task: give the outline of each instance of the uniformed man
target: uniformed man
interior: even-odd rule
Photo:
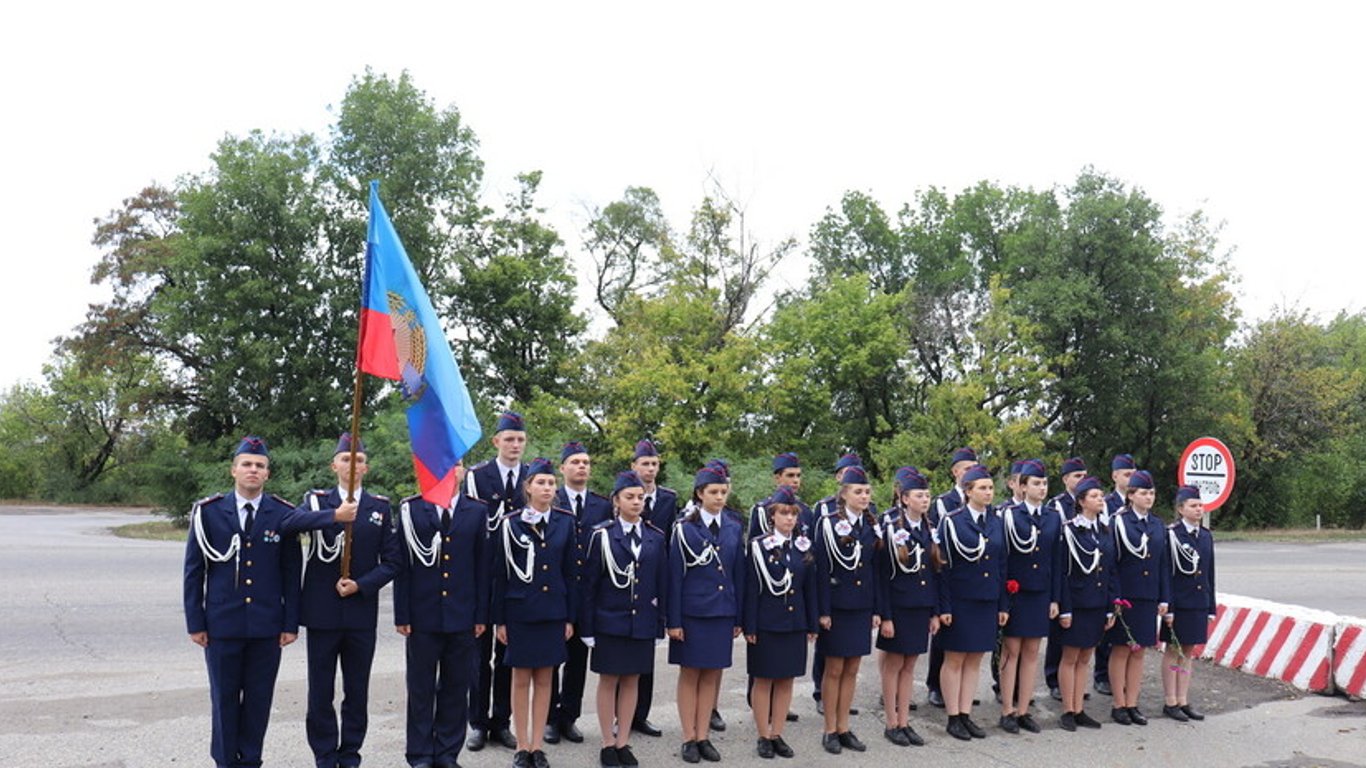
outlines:
[[[338,482],[334,488],[309,491],[298,507],[315,511],[334,510],[350,499],[358,503],[358,522],[353,525],[349,579],[341,576],[345,527],[336,523],[306,535],[301,623],[308,628],[306,635],[309,689],[306,731],[318,768],[347,768],[359,765],[368,722],[368,687],[375,648],[379,592],[398,572],[402,550],[387,497],[373,494],[362,485],[368,470],[367,453],[356,439],[353,476],[352,434],[345,432],[339,438],[330,467]],[[340,728],[333,703],[338,665],[341,669],[343,693]]]
[[[260,765],[282,648],[297,639],[299,619],[301,552],[294,534],[314,527],[355,520],[357,504],[344,504],[333,512],[297,510],[285,500],[262,492],[270,474],[267,444],[259,437],[250,436],[240,440],[231,463],[234,490],[202,499],[193,505],[185,557],[183,599],[189,638],[205,650],[213,715],[211,756],[220,768]]]
[[[931,508],[929,518],[931,525],[937,528],[940,520],[955,510],[964,505],[965,499],[960,489],[961,478],[970,469],[978,465],[978,459],[975,450],[970,447],[963,447],[958,449],[951,455],[950,470],[953,480],[951,489],[937,497]],[[941,671],[944,659],[943,649],[935,637],[931,637],[926,683],[928,690],[928,700],[931,705],[942,708],[944,704],[940,688]]]
[[[677,493],[672,489],[656,484],[661,467],[661,459],[656,445],[648,439],[641,439],[635,446],[631,468],[639,477],[645,490],[644,519],[665,534],[666,539],[671,536],[678,511]],[[647,736],[657,737],[662,735],[662,731],[648,719],[652,707],[654,674],[650,672],[640,676],[635,714],[631,726],[632,730]]]
[[[457,494],[451,508],[439,507],[418,495],[402,500],[399,510],[399,531],[406,553],[394,583],[394,620],[398,633],[406,638],[406,761],[412,768],[456,768],[468,721],[470,693],[477,675],[477,639],[487,633],[491,569],[487,541],[488,506],[480,500]],[[464,471],[463,463],[456,464],[457,483]]]
[[[562,446],[560,470],[564,483],[556,492],[555,506],[572,512],[575,520],[575,539],[581,551],[576,564],[581,567],[584,557],[582,552],[594,527],[613,518],[612,502],[608,498],[590,490],[587,486],[591,476],[591,456],[581,442],[571,441]],[[558,743],[562,737],[579,744],[585,739],[575,723],[580,715],[588,665],[588,647],[584,644],[576,626],[574,635],[566,641],[567,662],[552,674],[551,705],[543,740],[551,744]]]
[[[802,481],[802,468],[799,457],[794,452],[786,452],[775,455],[771,463],[775,490],[785,486],[790,488],[794,497],[800,492]],[[750,508],[748,539],[769,533],[767,526],[768,516],[764,509],[768,499],[764,499]],[[798,510],[798,533],[810,536],[814,529],[815,517],[810,507],[797,498],[796,503]]]
[[[494,528],[506,513],[522,509],[525,505],[523,487],[528,466],[520,461],[525,450],[527,437],[522,415],[509,411],[499,415],[491,441],[496,451],[496,457],[477,466],[468,473],[465,482],[465,494],[487,503],[487,530]],[[502,663],[505,647],[496,642],[492,632],[481,635],[477,687],[471,695],[471,731],[467,747],[473,751],[481,750],[490,739],[513,751],[517,749],[516,738],[509,728],[511,715],[511,669]]]

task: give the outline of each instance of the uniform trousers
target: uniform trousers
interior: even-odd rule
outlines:
[[[306,632],[308,663],[308,706],[306,720],[306,734],[319,768],[331,768],[335,766],[358,766],[361,761],[359,752],[368,728],[368,687],[376,644],[376,629],[317,629],[310,627]],[[339,662],[341,667],[343,695],[340,728],[334,706],[335,680]]]
[[[450,633],[413,631],[406,639],[407,722],[405,756],[409,764],[455,765],[463,744],[469,717],[469,694],[476,676],[477,644],[472,631]]]
[[[211,756],[220,768],[247,768],[261,765],[263,741],[267,729],[281,654],[278,634],[265,638],[230,639],[211,637],[205,652],[212,706]]]

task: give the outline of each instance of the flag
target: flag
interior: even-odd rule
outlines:
[[[407,403],[407,416],[413,460],[422,497],[435,504],[449,508],[457,492],[454,466],[480,438],[482,433],[465,381],[459,371],[437,315],[380,200],[377,181],[370,182],[370,212],[357,360],[360,371],[395,381]]]

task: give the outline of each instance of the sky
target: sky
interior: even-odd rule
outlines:
[[[0,14],[2,209],[10,221],[0,328],[0,389],[40,378],[54,339],[82,321],[87,305],[108,295],[88,278],[100,254],[90,242],[94,223],[147,185],[205,171],[218,140],[256,130],[325,136],[348,84],[366,68],[395,77],[405,69],[439,107],[455,105],[478,137],[491,201],[513,190],[516,173],[541,169],[544,214],[577,253],[588,209],[617,200],[628,186],[653,187],[675,227],[684,228],[692,209],[717,183],[746,210],[747,227],[760,243],[805,237],[811,225],[849,189],[868,192],[892,212],[931,185],[954,193],[981,181],[1038,188],[1065,186],[1088,166],[1144,190],[1172,220],[1200,209],[1222,224],[1221,245],[1230,251],[1244,321],[1268,317],[1278,306],[1302,309],[1321,319],[1360,310],[1364,248],[1357,232],[1366,201],[1365,3],[1073,2],[838,3],[716,2],[661,3],[163,2],[130,1],[104,4],[12,4]],[[800,283],[800,264],[779,279]]]

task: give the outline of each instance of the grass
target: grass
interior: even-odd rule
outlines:
[[[132,523],[114,527],[112,531],[115,535],[122,538],[173,541],[184,541],[186,536],[186,528],[170,520],[156,520],[146,522]]]
[[[1354,529],[1327,529],[1317,530],[1310,528],[1290,529],[1228,530],[1215,530],[1216,540],[1222,542],[1239,541],[1281,543],[1297,543],[1304,544],[1366,541],[1366,530]]]

